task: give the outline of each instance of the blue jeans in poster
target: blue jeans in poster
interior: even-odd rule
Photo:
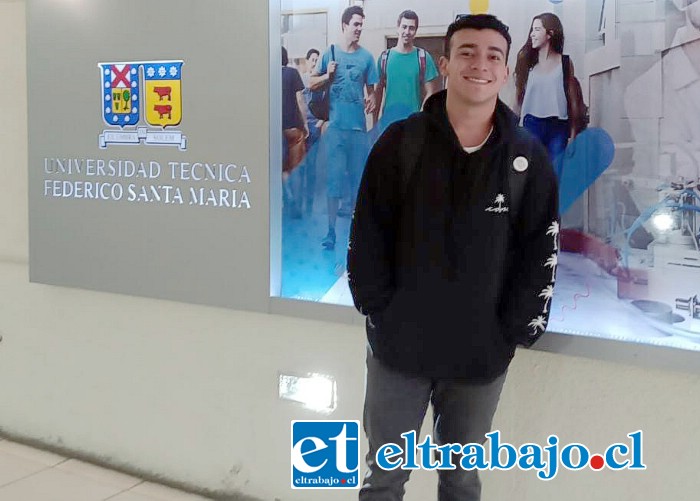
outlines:
[[[348,193],[354,209],[354,203],[368,153],[367,133],[359,130],[345,130],[337,129],[331,124],[324,135],[327,158],[327,197],[340,199]]]
[[[523,126],[539,139],[548,151],[551,160],[555,168],[558,180],[561,180],[562,168],[563,163],[560,158],[566,149],[569,135],[569,124],[568,120],[555,117],[540,118],[529,114],[523,118]]]
[[[306,140],[306,156],[299,169],[302,180],[302,189],[306,213],[310,214],[312,211],[316,187],[317,157],[320,143],[321,129],[318,125],[318,121],[314,119],[308,120],[309,136]]]

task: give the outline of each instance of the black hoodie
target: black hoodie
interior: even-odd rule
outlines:
[[[348,278],[355,305],[367,318],[367,335],[374,356],[391,368],[426,377],[488,382],[505,372],[518,344],[529,346],[543,333],[547,323],[555,272],[558,243],[558,200],[556,180],[547,152],[532,135],[517,127],[517,117],[499,99],[494,116],[494,129],[480,151],[466,154],[447,118],[445,90],[429,98],[424,111],[406,119],[426,121],[420,157],[411,166],[400,151],[407,120],[393,123],[378,140],[369,156],[359,190],[348,250]],[[527,175],[520,205],[514,217],[510,214],[509,169],[523,165],[523,159],[513,160],[519,148],[527,152]],[[406,182],[406,169],[415,170]]]

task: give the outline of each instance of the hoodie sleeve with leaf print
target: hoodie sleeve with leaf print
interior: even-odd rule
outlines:
[[[535,151],[535,160],[524,191],[518,218],[514,223],[514,231],[510,263],[505,285],[505,291],[500,309],[500,316],[505,329],[504,335],[513,342],[529,348],[546,330],[551,309],[558,258],[559,242],[558,192],[556,179],[546,152],[538,146]]]

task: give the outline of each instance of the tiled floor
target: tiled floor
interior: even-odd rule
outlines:
[[[189,501],[205,501],[209,498],[194,495],[142,480],[141,479],[48,452],[39,450],[0,438],[0,501]]]

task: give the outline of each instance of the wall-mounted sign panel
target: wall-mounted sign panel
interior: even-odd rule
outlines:
[[[352,305],[345,272],[348,236],[358,183],[369,150],[388,125],[418,110],[425,96],[441,89],[445,82],[435,69],[443,55],[443,38],[449,24],[460,14],[490,12],[509,25],[513,42],[509,58],[511,81],[500,96],[521,117],[521,123],[546,144],[560,183],[561,225],[550,229],[561,237],[561,250],[552,263],[558,263],[557,286],[540,292],[548,302],[550,331],[700,351],[700,2],[681,0],[622,1],[610,0],[516,0],[412,2],[408,12],[403,1],[281,0],[280,33],[271,33],[271,45],[284,47],[283,66],[276,76],[282,85],[272,85],[272,102],[279,102],[282,130],[272,134],[284,159],[280,175],[284,188],[276,204],[283,204],[280,296],[334,304]],[[322,79],[329,71],[335,74],[329,82]],[[363,11],[347,11],[349,4]]]
[[[266,311],[269,303],[269,265],[268,86],[267,11],[255,0],[166,1],[104,0],[70,1],[28,0],[30,269],[31,281],[215,305]]]
[[[361,26],[353,28],[363,50],[353,55],[344,51],[343,13],[350,3],[339,0],[285,0],[264,5],[252,0],[113,2],[28,0],[30,278],[38,282],[268,312],[271,295],[350,306],[345,269],[346,244],[357,184],[370,146],[389,124],[418,109],[425,96],[445,86],[438,70],[446,27],[461,13],[489,11],[508,23],[513,40],[510,56],[511,82],[500,97],[521,115],[523,125],[546,141],[560,182],[561,227],[550,230],[561,237],[556,289],[542,291],[551,313],[548,330],[693,350],[700,350],[700,194],[697,185],[700,174],[700,90],[696,85],[700,71],[700,1],[533,0],[445,1],[438,6],[412,2],[415,15],[401,16],[406,6],[398,0],[351,2],[364,8]],[[562,61],[551,74],[537,66],[540,31],[554,43],[563,36]],[[573,74],[581,87],[573,96],[568,85],[551,103],[543,101],[536,84],[547,78],[570,82]],[[332,66],[342,68],[329,90],[327,113],[314,79]],[[381,98],[373,100],[369,91],[382,83]]]

